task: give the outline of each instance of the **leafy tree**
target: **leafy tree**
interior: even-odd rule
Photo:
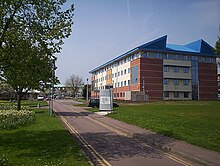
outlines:
[[[47,46],[49,46],[56,52],[60,51],[61,47],[60,47],[63,43],[63,39],[69,37],[71,33],[71,26],[73,23],[73,14],[74,8],[73,4],[69,9],[63,10],[65,8],[64,5],[66,2],[66,0],[1,0],[0,5],[0,47],[2,47],[7,40],[12,38],[18,34],[20,36],[31,39],[32,44],[36,44],[43,43]]]
[[[85,84],[83,88],[83,95],[82,95],[86,100],[87,94],[87,84]],[[90,98],[91,94],[91,86],[92,85],[88,84],[88,98]]]
[[[77,75],[73,75],[75,74],[72,75],[67,79],[65,83],[68,88],[71,92],[71,93],[73,96],[74,98],[75,96],[78,92],[82,84],[82,78]]]
[[[15,93],[12,87],[4,81],[1,81],[0,79],[0,99],[2,96],[3,100],[6,96],[7,99],[7,97],[11,99],[12,99]]]
[[[218,56],[219,54],[220,56],[220,38],[219,36],[217,42],[216,40],[215,51]]]
[[[16,41],[12,41],[10,42],[15,44],[10,48],[6,48],[7,52],[6,52],[11,59],[10,64],[7,68],[3,68],[2,70],[4,74],[4,78],[8,84],[10,84],[15,91],[17,95],[17,99],[18,103],[17,105],[17,109],[20,110],[20,102],[21,98],[28,90],[33,89],[40,89],[39,82],[54,82],[54,78],[50,77],[52,76],[53,68],[52,55],[50,54],[46,54],[44,51],[46,50],[40,48],[36,46],[32,46],[30,42],[28,40],[18,39]]]
[[[54,81],[54,78],[50,79],[52,74],[53,59],[57,59],[52,55],[61,51],[61,47],[64,39],[70,36],[71,32],[71,27],[73,23],[73,15],[74,7],[72,4],[70,8],[65,8],[66,0],[1,0],[0,5],[0,78],[5,80],[16,91],[18,100],[18,109],[20,109],[20,99],[24,92],[30,89],[39,89],[39,81],[47,82],[48,81]]]

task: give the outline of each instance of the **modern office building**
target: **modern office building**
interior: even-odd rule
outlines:
[[[92,88],[91,97],[98,98],[100,89],[104,89],[113,88],[114,99],[138,101],[165,100],[216,100],[218,97],[217,70],[216,57],[211,46],[203,40],[200,40],[184,45],[167,44],[167,35],[137,47],[90,71]]]

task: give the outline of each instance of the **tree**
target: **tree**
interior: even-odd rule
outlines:
[[[215,51],[218,56],[219,54],[220,56],[220,38],[219,36],[217,42],[216,40]]]
[[[87,84],[85,84],[83,88],[83,96],[86,100],[87,94]],[[88,84],[88,98],[90,98],[91,94],[91,86],[92,85]]]
[[[0,79],[0,98],[5,99],[12,99],[13,98],[15,93],[12,87],[4,81],[1,81]]]
[[[40,48],[41,47],[33,46],[32,46],[30,41],[21,39],[18,37],[16,41],[11,41],[11,43],[14,43],[13,47],[5,49],[7,52],[5,51],[11,59],[10,64],[7,68],[3,68],[2,70],[4,74],[3,77],[5,80],[5,82],[9,84],[13,88],[16,93],[17,97],[17,109],[20,110],[20,102],[21,98],[25,93],[31,89],[40,89],[39,82],[47,83],[48,82],[54,82],[55,79],[52,77],[53,67],[52,55],[50,54],[46,54],[45,50]]]
[[[65,9],[64,5],[67,1],[65,0],[1,0],[0,5],[0,78],[6,81],[16,91],[18,100],[18,109],[20,109],[20,99],[24,92],[28,91],[30,89],[39,89],[39,81],[48,82],[46,81],[54,82],[56,78],[52,77],[52,68],[55,68],[55,62],[56,58],[52,54],[60,52],[64,39],[70,36],[71,32],[71,27],[73,23],[73,14],[74,8],[72,4],[69,9]]]
[[[6,53],[4,45],[12,46],[11,40],[13,40],[18,36],[25,40],[29,40],[30,44],[36,46],[40,45],[46,50],[50,49],[50,53],[52,54],[60,52],[62,43],[64,39],[70,36],[71,32],[71,27],[73,23],[73,14],[74,8],[73,4],[69,9],[64,10],[64,5],[67,0],[6,0],[1,0],[0,5],[0,74],[3,75],[2,69],[10,66],[10,60]],[[9,63],[4,63],[6,61]]]
[[[73,15],[74,7],[73,3],[69,9],[63,10],[66,0],[36,0],[38,1],[32,0],[1,0],[0,5],[0,47],[2,47],[7,40],[18,34],[24,38],[30,38],[33,44],[43,43],[47,46],[51,46],[55,52],[59,51],[60,47],[63,43],[63,39],[69,37],[71,33],[71,26],[73,23]]]
[[[68,88],[71,92],[73,96],[74,98],[75,96],[78,92],[80,87],[81,87],[82,83],[82,78],[77,75],[73,75],[75,74],[72,75],[67,79],[65,83]]]

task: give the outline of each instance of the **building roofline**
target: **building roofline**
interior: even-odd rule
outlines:
[[[115,58],[97,67],[89,72],[91,74],[96,71],[101,69],[108,65],[109,65],[127,56],[128,55],[137,51],[156,51],[170,53],[179,53],[187,55],[206,56],[217,57],[217,55],[213,52],[214,48],[209,45],[208,43],[201,39],[190,43],[185,45],[167,44],[167,35],[165,35],[161,37],[146,43],[134,48],[127,52],[123,54],[122,54]]]

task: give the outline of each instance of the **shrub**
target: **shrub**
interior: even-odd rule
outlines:
[[[18,126],[27,124],[32,123],[35,119],[35,113],[33,111],[19,110],[21,111],[11,110],[0,110],[0,129],[10,129],[17,128]]]
[[[16,110],[17,108],[17,106],[16,105],[10,104],[0,103],[0,110]],[[21,106],[21,110],[28,110],[31,108],[28,106]]]
[[[0,166],[12,166],[12,165],[7,158],[3,155],[1,156],[0,157]]]

